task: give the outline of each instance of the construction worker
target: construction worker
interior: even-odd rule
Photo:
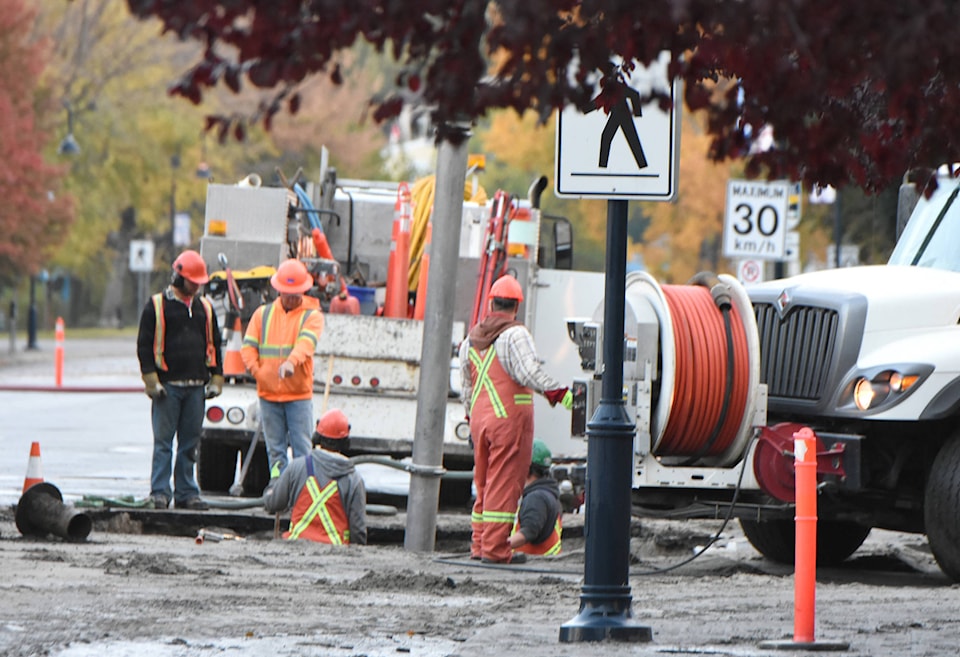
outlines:
[[[513,529],[508,541],[510,547],[514,550],[533,555],[555,555],[561,552],[561,521],[563,509],[560,500],[560,490],[557,481],[551,476],[550,469],[552,456],[550,450],[542,440],[534,439],[533,444],[531,463]]]
[[[524,554],[512,554],[508,539],[531,459],[534,426],[533,391],[543,394],[553,407],[559,402],[568,409],[572,406],[572,393],[541,369],[531,333],[516,318],[519,306],[524,299],[522,288],[514,277],[506,275],[498,279],[490,288],[489,314],[472,329],[459,348],[462,394],[474,446],[474,480],[476,496],[471,519],[472,531],[471,558],[493,563],[519,563],[526,560]]]
[[[176,460],[172,469],[174,502],[177,508],[205,510],[209,507],[202,499],[195,477],[195,453],[200,439],[206,399],[218,396],[222,390],[221,336],[216,315],[209,301],[200,294],[201,287],[209,281],[205,263],[197,251],[186,250],[174,260],[171,283],[163,292],[153,295],[142,310],[137,341],[137,352],[146,394],[152,399],[152,425],[154,442],[149,503],[155,508],[167,508],[171,499],[171,462],[174,434],[177,439]]]
[[[347,417],[338,409],[331,409],[322,416],[312,437],[314,449],[308,454],[291,462],[265,496],[265,511],[276,513],[292,509],[289,529],[282,537],[290,539],[305,539],[332,544],[366,544],[367,534],[365,518],[366,494],[363,481],[350,460],[341,453],[348,448],[350,427]]]
[[[314,352],[323,329],[324,321],[318,299],[303,294],[314,285],[313,278],[301,260],[289,259],[281,263],[271,280],[271,285],[279,294],[279,298],[256,309],[249,322],[240,355],[246,368],[256,380],[264,435],[270,469],[271,485],[288,463],[288,447],[292,449],[294,458],[304,456],[310,452],[313,427],[313,390]]]

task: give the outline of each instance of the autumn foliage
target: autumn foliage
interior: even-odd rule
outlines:
[[[673,53],[672,72],[683,80],[687,107],[708,113],[709,155],[716,161],[746,157],[747,174],[879,189],[898,179],[908,168],[954,161],[960,152],[960,44],[949,27],[958,23],[960,5],[945,0],[911,3],[894,0],[797,0],[788,3],[763,0],[579,0],[530,0],[496,3],[485,0],[274,1],[267,3],[239,0],[127,0],[134,15],[160,18],[168,31],[206,43],[205,55],[173,86],[173,92],[199,103],[205,89],[221,84],[237,91],[243,83],[278,90],[257,116],[269,124],[276,111],[299,109],[298,85],[310,74],[323,72],[336,82],[344,79],[340,53],[362,38],[399,60],[403,70],[370,100],[375,120],[392,117],[410,100],[430,106],[440,130],[458,120],[472,120],[495,108],[537,111],[542,121],[564,104],[609,106],[621,96],[624,67],[651,62],[663,49]],[[775,127],[777,149],[750,155],[751,137],[765,124]],[[212,116],[209,126],[242,137],[244,125],[224,116]],[[733,80],[724,93],[716,94],[716,81]]]
[[[36,93],[36,84],[44,63],[43,43],[27,43],[26,37],[33,14],[21,0],[6,0],[0,18],[0,159],[0,285],[12,284],[24,276],[37,273],[45,259],[66,238],[66,230],[72,219],[72,205],[69,199],[60,193],[62,170],[43,161],[42,150],[47,138],[38,125],[37,112],[40,101]]]

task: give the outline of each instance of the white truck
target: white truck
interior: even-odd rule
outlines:
[[[706,277],[689,286],[662,286],[646,274],[628,274],[625,303],[624,398],[636,424],[633,498],[635,515],[653,517],[737,517],[752,545],[769,558],[791,564],[794,558],[793,436],[802,426],[812,428],[818,437],[818,563],[838,563],[854,553],[873,527],[926,534],[937,562],[948,576],[960,582],[960,207],[958,178],[941,177],[935,192],[924,198],[908,183],[901,191],[901,212],[912,212],[888,264],[819,271],[744,288],[731,276]],[[603,364],[598,357],[603,315],[601,303],[592,315],[569,322],[570,336],[579,342],[587,375],[575,387],[585,411],[580,424],[595,406]]]
[[[225,334],[225,361],[235,360],[241,332],[256,306],[275,298],[268,279],[283,258],[300,257],[319,281],[312,292],[326,309],[342,275],[362,307],[359,315],[325,313],[325,327],[315,353],[315,418],[328,408],[341,408],[351,421],[350,455],[362,459],[398,462],[411,456],[414,436],[424,321],[374,315],[382,300],[387,277],[398,191],[398,183],[337,179],[335,171],[329,169],[320,185],[306,185],[296,194],[290,188],[249,185],[249,178],[237,185],[211,184],[208,188],[205,225],[200,251],[213,274],[208,294],[216,305]],[[519,312],[533,334],[546,367],[558,380],[571,380],[580,370],[576,348],[567,338],[563,317],[589,312],[603,291],[602,273],[572,271],[572,232],[565,218],[542,216],[537,206],[543,183],[530,189],[530,199],[512,199],[511,206],[527,210],[511,222],[505,269],[518,277],[527,297]],[[198,457],[198,480],[204,491],[223,491],[258,496],[268,481],[266,457],[259,426],[258,403],[254,380],[234,367],[221,396],[208,402]],[[468,329],[483,252],[490,245],[485,238],[493,207],[493,202],[482,204],[465,202],[462,220],[459,266],[456,272],[458,295],[455,307],[444,442],[444,467],[452,472],[472,470],[472,451],[459,392],[459,370],[455,349]],[[538,430],[556,452],[584,457],[587,445],[570,437],[568,413],[536,400]],[[470,495],[469,475],[441,480],[441,495],[446,503],[467,503]],[[311,233],[318,223],[334,259],[322,259],[312,250]],[[237,284],[231,296],[227,272]]]

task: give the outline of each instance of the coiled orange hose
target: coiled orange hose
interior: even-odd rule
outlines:
[[[748,390],[749,366],[747,340],[741,317],[735,306],[729,308],[727,322],[723,313],[715,304],[708,289],[699,285],[664,285],[662,289],[672,318],[676,359],[674,400],[663,435],[656,448],[656,456],[684,456],[697,458],[722,454],[736,439],[745,410]],[[733,354],[732,373],[727,370],[731,345]],[[726,326],[728,322],[730,327],[729,344]]]

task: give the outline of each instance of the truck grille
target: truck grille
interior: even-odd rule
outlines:
[[[838,314],[836,310],[806,306],[794,306],[782,320],[772,303],[754,303],[760,339],[760,380],[767,384],[769,396],[805,400],[819,400],[827,380],[835,352],[838,324]]]

